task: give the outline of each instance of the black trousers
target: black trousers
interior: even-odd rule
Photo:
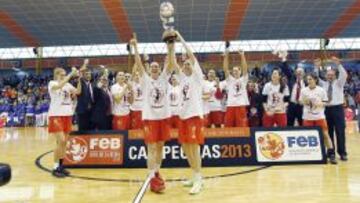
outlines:
[[[342,105],[337,105],[335,106],[329,106],[325,108],[326,121],[327,121],[329,135],[331,139],[335,149],[337,149],[338,154],[341,155],[347,155],[346,148],[345,129],[346,125],[345,124],[345,120],[344,109]],[[335,146],[334,137],[334,130],[336,134],[336,144]]]
[[[303,117],[302,119],[303,111],[303,106],[299,104],[297,104],[290,102],[288,107],[287,116],[288,119],[287,124],[289,126],[294,126],[295,124],[295,122],[296,118],[298,122],[301,127],[303,123]]]
[[[102,119],[98,119],[95,123],[94,121],[94,128],[97,130],[111,130],[112,128],[112,116],[110,115],[106,116],[101,116]]]
[[[77,114],[77,120],[79,131],[87,131],[92,130],[94,129],[94,125],[91,120],[91,111],[89,111],[79,114]]]

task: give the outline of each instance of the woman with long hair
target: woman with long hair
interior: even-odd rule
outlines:
[[[280,70],[275,68],[272,72],[270,81],[266,83],[262,91],[264,112],[263,117],[263,127],[271,127],[275,126],[279,127],[283,127],[287,126],[287,119],[286,110],[288,105],[290,93],[289,94],[289,89],[285,82],[282,78]]]

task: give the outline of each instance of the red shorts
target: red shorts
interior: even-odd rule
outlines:
[[[181,121],[179,131],[179,135],[178,140],[180,144],[186,143],[191,144],[204,144],[204,131],[203,122],[201,118],[197,116],[198,117],[193,117],[188,119],[182,120]]]
[[[286,127],[287,125],[287,117],[286,113],[280,113],[274,114],[271,116],[270,116],[265,112],[263,116],[263,126],[266,127],[274,127],[276,125],[278,127]]]
[[[208,125],[219,125],[223,124],[224,112],[220,111],[214,111],[210,112],[208,119]]]
[[[227,107],[227,110],[225,114],[225,119],[224,124],[225,122],[225,127],[248,127],[247,110],[248,109],[244,106],[240,106],[236,107]]]
[[[149,143],[164,142],[170,139],[170,128],[168,119],[164,119],[160,120],[145,120],[144,123],[144,139],[145,143]]]
[[[203,126],[206,127],[209,125],[209,114],[205,114],[207,115],[204,115],[203,122]]]
[[[141,111],[131,111],[130,115],[131,119],[131,124],[130,128],[133,129],[141,129],[143,128],[142,113]]]
[[[303,120],[303,126],[317,126],[321,128],[323,132],[327,132],[326,133],[328,132],[328,127],[327,123],[325,119],[322,119],[318,120]]]
[[[170,128],[174,128],[178,129],[180,125],[180,121],[181,123],[179,116],[172,116],[169,120],[169,122]]]
[[[72,130],[72,116],[51,116],[49,117],[48,132],[51,133],[55,133],[62,132],[67,134],[71,132]]]
[[[114,115],[112,119],[112,129],[115,130],[126,130],[130,129],[130,115],[128,114],[129,115],[119,116]]]

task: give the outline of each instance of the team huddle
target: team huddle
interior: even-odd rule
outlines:
[[[229,52],[228,47],[224,54],[223,67],[225,75],[225,80],[219,82],[214,71],[210,70],[205,77],[199,63],[191,49],[178,31],[174,31],[175,39],[167,41],[167,53],[162,68],[158,62],[143,62],[139,52],[136,36],[128,42],[134,51],[135,61],[130,79],[125,72],[117,72],[116,77],[116,83],[109,87],[108,71],[104,71],[96,84],[91,83],[91,72],[87,67],[87,59],[79,71],[75,68],[67,75],[63,68],[54,68],[54,80],[49,83],[49,91],[51,99],[49,114],[49,132],[55,135],[57,144],[54,153],[54,169],[52,174],[57,177],[64,177],[70,174],[62,165],[62,161],[65,156],[66,143],[68,135],[72,128],[72,117],[76,111],[78,122],[79,130],[104,130],[108,129],[119,130],[144,129],[144,140],[147,146],[147,165],[150,172],[150,185],[151,191],[158,193],[165,191],[165,182],[159,172],[162,160],[164,143],[170,139],[170,130],[176,127],[179,131],[178,141],[181,145],[190,166],[193,171],[193,177],[184,182],[184,186],[191,187],[189,194],[198,194],[203,188],[201,169],[200,145],[204,144],[204,127],[244,127],[255,126],[261,124],[265,127],[284,127],[288,125],[290,110],[298,114],[296,110],[299,106],[301,115],[298,121],[298,125],[309,126],[318,126],[322,128],[329,161],[333,164],[337,164],[332,138],[333,134],[329,133],[329,118],[336,122],[338,107],[343,103],[339,89],[345,85],[346,77],[346,72],[337,58],[332,59],[339,73],[337,78],[335,70],[331,69],[327,70],[326,82],[319,79],[318,74],[313,73],[304,77],[304,72],[301,68],[297,68],[291,88],[283,79],[282,72],[279,68],[272,71],[270,79],[260,91],[252,87],[257,97],[248,91],[254,83],[249,79],[248,68],[244,52],[239,51],[241,65],[230,68]],[[179,41],[186,51],[180,65],[175,53],[175,46]],[[345,140],[340,139],[338,152],[342,158],[346,159]],[[336,130],[337,136],[341,135],[341,126],[334,124],[330,130]],[[250,123],[252,115],[261,115],[260,122]],[[68,82],[75,77],[79,77],[76,88]],[[253,103],[260,104],[258,108],[248,107]],[[79,100],[74,107],[73,99]]]

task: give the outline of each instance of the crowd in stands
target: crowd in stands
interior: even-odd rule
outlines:
[[[42,75],[38,76],[34,75],[28,75],[22,77],[15,74],[7,77],[0,77],[0,89],[1,93],[0,104],[0,109],[1,125],[5,125],[9,127],[28,126],[47,126],[47,114],[49,106],[50,99],[48,94],[47,85],[51,77]]]

